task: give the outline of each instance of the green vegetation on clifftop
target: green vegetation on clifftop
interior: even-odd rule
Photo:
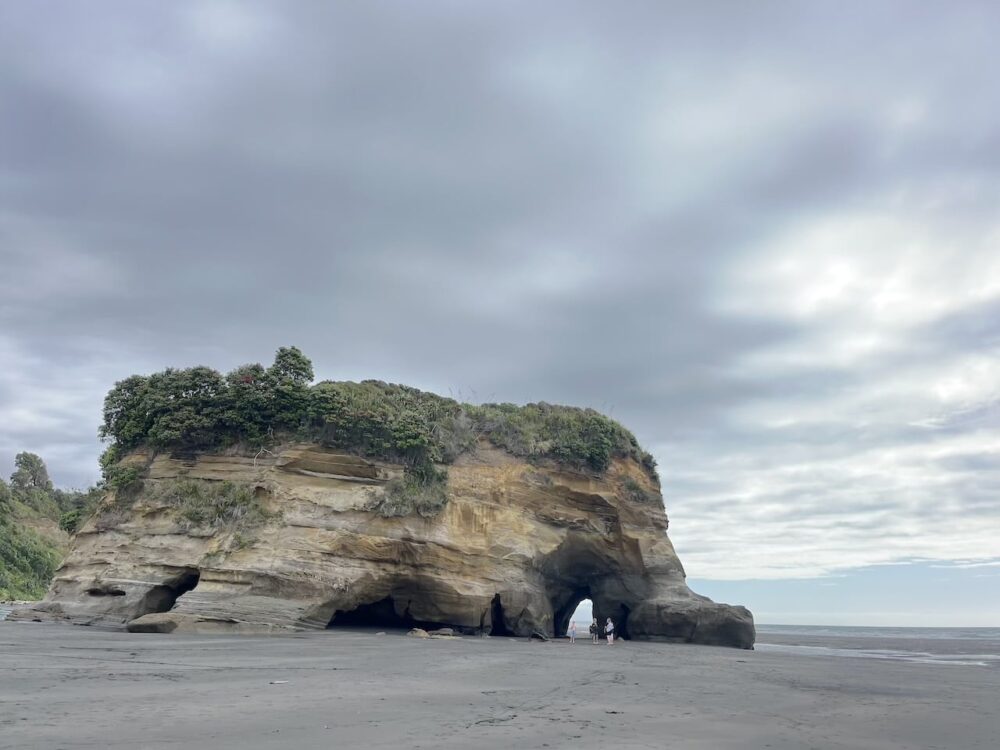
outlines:
[[[108,482],[125,480],[115,474],[118,459],[141,445],[160,450],[206,450],[238,443],[250,445],[270,443],[276,435],[292,435],[367,456],[402,463],[407,467],[408,487],[399,488],[400,495],[413,495],[415,486],[429,487],[442,481],[436,465],[450,463],[484,438],[513,454],[535,460],[546,459],[603,473],[614,457],[631,457],[640,462],[655,481],[655,461],[640,448],[634,436],[617,422],[593,410],[539,403],[520,406],[509,404],[470,405],[409,387],[376,381],[350,382],[323,381],[311,386],[312,364],[296,347],[278,349],[273,365],[246,364],[225,375],[209,368],[170,369],[148,376],[132,376],[116,384],[106,397],[101,435],[112,442],[102,462]]]

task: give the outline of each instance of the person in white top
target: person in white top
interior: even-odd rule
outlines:
[[[605,631],[607,638],[607,642],[609,645],[613,645],[614,639],[614,624],[610,617],[607,620],[605,627]]]
[[[576,636],[577,632],[577,626],[575,621],[571,621],[568,632],[569,638],[571,643],[575,643]]]

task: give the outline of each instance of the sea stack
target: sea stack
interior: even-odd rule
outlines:
[[[318,428],[309,436],[272,433],[263,439],[195,449],[132,445],[112,457],[108,495],[78,533],[43,602],[18,617],[119,625],[135,632],[208,631],[250,632],[319,629],[342,624],[455,629],[459,632],[519,636],[563,634],[577,603],[589,597],[599,620],[612,616],[622,637],[752,648],[756,634],[748,609],[714,602],[691,591],[671,542],[655,465],[622,427],[595,412],[541,404],[469,406],[411,389],[371,382],[307,386],[306,393],[327,389]],[[414,461],[412,452],[388,461],[370,454],[392,452],[350,419],[372,419],[372,397],[356,398],[366,388],[393,405],[377,419],[390,424],[416,400],[435,409],[420,409],[441,449],[420,454],[433,462]],[[578,425],[584,438],[568,440]]]

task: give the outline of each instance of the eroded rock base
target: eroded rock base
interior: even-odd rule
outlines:
[[[746,608],[717,604],[691,592],[667,534],[667,520],[657,486],[637,462],[618,458],[603,475],[530,465],[486,444],[448,468],[447,503],[438,515],[382,517],[377,511],[385,485],[403,469],[312,445],[298,444],[275,449],[271,455],[222,454],[180,457],[135,455],[132,459],[148,468],[145,489],[122,520],[93,519],[80,531],[44,602],[18,618],[66,620],[127,627],[134,632],[266,632],[364,625],[520,636],[562,634],[579,600],[590,598],[600,622],[610,615],[623,637],[694,642],[750,648],[754,641],[753,618]],[[266,523],[252,531],[190,526],[155,490],[158,484],[180,479],[217,483],[226,480],[251,484],[265,512]]]

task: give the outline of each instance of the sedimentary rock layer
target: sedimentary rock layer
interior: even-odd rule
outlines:
[[[599,621],[610,615],[623,636],[748,647],[754,643],[753,619],[746,608],[715,603],[691,592],[666,530],[668,524],[658,487],[635,461],[619,458],[601,475],[552,466],[534,466],[484,443],[448,468],[447,503],[436,516],[383,517],[376,511],[387,482],[403,473],[402,466],[368,460],[309,444],[290,444],[258,456],[237,452],[183,456],[133,454],[129,461],[148,468],[143,490],[125,516],[110,524],[97,516],[78,533],[46,599],[26,617],[71,619],[125,625],[132,631],[301,629],[363,623],[454,627],[462,631],[520,635],[562,632],[580,599],[591,598]],[[218,484],[227,479],[253,488],[268,516],[254,529],[191,527],[155,489],[182,478]]]

